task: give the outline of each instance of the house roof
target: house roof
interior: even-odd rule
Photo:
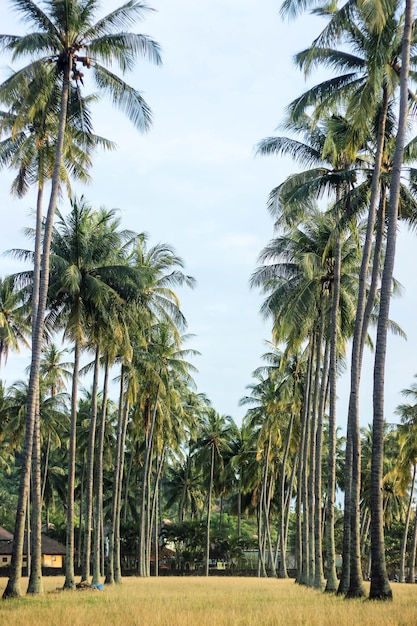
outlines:
[[[13,540],[13,534],[11,533],[1,526],[0,527],[0,542],[5,541],[9,541]]]
[[[65,546],[53,539],[42,534],[41,536],[42,546],[42,554],[55,555],[66,555],[66,550]],[[0,555],[11,554],[13,545],[13,535],[10,534],[10,538],[7,543],[0,542]],[[27,533],[25,533],[24,543],[23,550],[23,554],[27,554]]]

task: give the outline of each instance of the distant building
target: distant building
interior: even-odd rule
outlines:
[[[66,553],[66,547],[53,539],[42,534],[41,538],[42,542],[42,565],[44,568],[63,569],[63,558]],[[7,530],[0,526],[0,567],[6,567],[10,564],[13,545],[13,535]],[[23,566],[26,567],[27,563],[27,533],[25,535],[23,550]]]

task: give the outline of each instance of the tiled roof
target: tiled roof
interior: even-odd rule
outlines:
[[[66,555],[66,550],[65,546],[51,538],[46,536],[47,535],[42,535],[42,554],[55,555]],[[13,542],[13,536],[8,532],[9,537],[6,544],[5,540],[0,541],[0,555],[11,554],[12,550]],[[27,552],[27,534],[25,534],[23,553],[26,554]]]

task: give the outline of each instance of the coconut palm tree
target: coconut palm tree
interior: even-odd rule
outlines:
[[[68,479],[67,535],[66,586],[73,587],[74,530],[74,486],[78,368],[80,352],[87,340],[98,336],[97,328],[104,326],[114,328],[112,316],[113,303],[124,302],[118,290],[117,284],[123,285],[123,276],[132,281],[135,272],[127,266],[124,245],[129,243],[134,237],[130,231],[121,231],[114,212],[102,209],[95,213],[82,197],[71,201],[72,209],[67,219],[57,210],[58,222],[54,229],[51,245],[51,273],[49,289],[50,305],[49,320],[57,327],[64,328],[64,338],[74,341],[74,362],[72,400],[72,419]],[[89,449],[87,455],[87,502],[86,535],[83,578],[88,579],[89,571],[92,509],[94,444],[96,425],[96,411],[93,409],[90,432]]]
[[[371,475],[371,576],[370,599],[388,599],[392,597],[392,590],[389,584],[385,560],[383,521],[383,506],[381,485],[382,481],[384,422],[384,384],[386,349],[390,301],[392,292],[393,272],[394,267],[401,174],[407,126],[410,57],[413,17],[413,0],[406,0],[404,19],[404,28],[402,40],[399,117],[393,169],[390,188],[390,196],[388,216],[387,242],[381,286],[374,366],[373,409],[373,441]]]
[[[196,449],[199,450],[199,454],[201,467],[208,468],[207,510],[206,539],[205,562],[205,575],[208,576],[209,572],[210,550],[210,531],[212,504],[212,498],[214,483],[215,470],[223,466],[223,462],[224,454],[231,451],[231,443],[232,437],[236,432],[236,426],[230,416],[222,416],[213,409],[209,408],[200,433],[196,442]]]
[[[146,56],[157,63],[161,63],[158,45],[148,37],[125,32],[120,33],[119,28],[129,27],[138,18],[142,17],[149,8],[144,4],[131,0],[105,17],[94,23],[98,1],[76,0],[48,0],[45,12],[31,0],[16,0],[12,3],[16,9],[33,27],[28,34],[22,36],[0,35],[0,48],[11,53],[13,59],[19,59],[29,54],[37,56],[32,62],[11,76],[0,88],[0,100],[18,100],[21,83],[35,74],[37,67],[49,63],[51,72],[61,86],[55,160],[43,240],[42,266],[37,316],[32,339],[32,355],[30,381],[30,396],[28,405],[27,428],[14,536],[14,544],[9,581],[3,597],[19,596],[23,545],[25,509],[29,487],[30,461],[39,383],[39,366],[43,333],[43,322],[47,299],[49,275],[49,251],[52,235],[54,216],[59,189],[61,167],[64,150],[70,83],[74,80],[79,88],[83,78],[81,66],[92,70],[92,76],[100,90],[110,95],[114,104],[124,110],[137,128],[146,129],[150,122],[150,112],[140,93],[107,68],[114,61],[123,73],[132,68],[137,56]]]
[[[400,444],[400,449],[399,462],[404,474],[410,479],[411,475],[411,483],[409,489],[409,498],[404,528],[404,532],[401,549],[401,556],[399,570],[399,582],[404,582],[406,578],[405,573],[405,568],[407,545],[408,531],[410,523],[417,467],[416,425],[417,427],[417,386],[414,382],[409,388],[402,390],[402,395],[409,401],[396,407],[396,414],[400,416],[401,422],[398,428]],[[414,582],[414,573],[411,567],[415,561],[415,554],[410,556],[409,582]]]
[[[23,292],[18,290],[14,286],[14,281],[10,276],[3,279],[0,278],[0,366],[3,359],[6,365],[10,349],[11,351],[19,352],[21,345],[29,349],[28,337],[30,333],[30,317],[25,297]]]

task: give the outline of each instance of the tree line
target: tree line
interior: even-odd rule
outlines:
[[[108,94],[139,130],[148,129],[152,114],[138,91],[109,69],[112,61],[123,75],[141,55],[160,64],[159,45],[148,37],[124,31],[151,9],[133,0],[95,22],[98,1],[47,0],[44,11],[30,0],[11,2],[34,29],[24,36],[1,35],[0,45],[15,61],[30,55],[30,64],[15,72],[0,87],[1,163],[18,170],[11,191],[22,197],[30,186],[37,185],[38,199],[33,251],[13,250],[16,257],[32,261],[32,269],[2,280],[2,355],[31,339],[30,380],[3,392],[4,420],[3,464],[19,450],[20,478],[10,575],[4,598],[20,595],[23,541],[27,512],[31,511],[32,554],[28,593],[41,593],[41,516],[51,512],[45,496],[52,473],[49,459],[54,438],[67,442],[56,448],[66,461],[56,465],[66,486],[66,588],[75,588],[74,557],[82,559],[82,579],[97,582],[103,574],[103,528],[109,529],[108,582],[120,581],[121,514],[128,515],[132,492],[138,544],[138,574],[149,576],[152,545],[157,548],[162,502],[169,503],[169,477],[183,480],[177,498],[179,521],[187,513],[206,517],[205,573],[209,571],[211,507],[234,491],[239,520],[243,511],[256,513],[259,573],[287,576],[286,551],[291,512],[295,511],[294,547],[298,582],[352,597],[365,596],[363,558],[369,535],[370,599],[392,598],[386,563],[384,530],[391,518],[403,515],[400,502],[407,502],[400,575],[403,580],[413,495],[415,458],[413,447],[414,403],[399,408],[403,426],[387,430],[383,407],[387,331],[403,332],[389,316],[390,300],[398,285],[393,275],[398,219],[415,226],[415,143],[409,114],[415,104],[414,85],[415,76],[413,2],[347,2],[339,6],[286,0],[281,12],[294,16],[309,6],[327,22],[310,47],[295,56],[296,65],[308,75],[319,67],[333,74],[288,104],[283,136],[267,137],[256,146],[259,155],[292,156],[301,168],[271,191],[268,206],[274,221],[274,236],[261,252],[249,284],[263,293],[261,312],[272,321],[270,348],[241,402],[249,407],[240,430],[229,416],[221,416],[195,388],[192,377],[194,366],[185,359],[197,352],[184,347],[186,323],[175,288],[196,283],[183,272],[183,261],[167,243],[149,248],[146,236],[122,229],[114,211],[92,209],[85,199],[73,196],[70,182],[87,179],[95,148],[113,149],[112,142],[94,134],[89,107],[98,95],[84,96],[84,72],[90,72],[98,90]],[[374,343],[373,421],[364,439],[359,416],[359,389],[364,348]],[[344,451],[338,449],[336,404],[338,379],[350,350],[350,393]],[[336,572],[336,486],[343,490],[343,564],[340,578]],[[79,402],[79,379],[85,354],[91,355],[92,390],[88,403]],[[73,359],[63,367],[53,339],[56,332],[72,346]],[[110,376],[118,368],[119,397],[113,408],[109,396]],[[59,192],[67,186],[71,207],[67,216],[57,209]],[[83,533],[82,550],[75,551],[76,516]],[[410,552],[409,578],[413,577],[416,534]],[[51,190],[45,219],[42,210],[46,183]],[[343,458],[344,479],[337,484],[337,461]],[[62,394],[64,377],[70,376],[69,401]],[[193,480],[205,486],[194,501]],[[395,457],[383,447],[391,439]],[[83,437],[86,443],[81,460],[78,448]],[[17,419],[23,431],[7,426]],[[75,493],[82,487],[83,494],[76,506]],[[21,399],[16,413],[14,393]]]

